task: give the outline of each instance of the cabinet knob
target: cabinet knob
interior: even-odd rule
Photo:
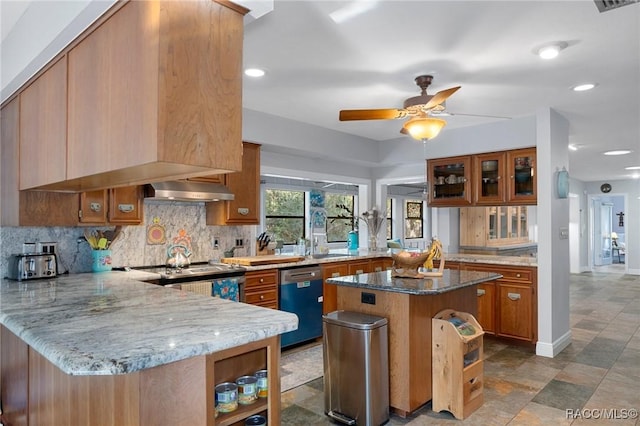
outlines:
[[[516,273],[516,277],[519,278],[521,277],[521,274],[520,273]]]
[[[382,267],[376,267],[375,270],[375,272],[380,272],[382,271]]]
[[[260,278],[259,281],[261,283],[265,282],[264,281],[264,278]]]
[[[507,296],[510,300],[515,301],[519,300],[521,297],[521,295],[517,293],[508,293]]]
[[[264,295],[260,295],[260,300],[264,300]]]

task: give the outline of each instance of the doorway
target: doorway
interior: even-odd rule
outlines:
[[[589,236],[589,257],[590,269],[600,272],[626,273],[626,265],[616,251],[625,241],[625,232],[624,223],[618,219],[621,213],[623,218],[626,211],[626,196],[623,194],[616,195],[610,194],[606,196],[589,197],[590,201],[589,206],[590,217]]]

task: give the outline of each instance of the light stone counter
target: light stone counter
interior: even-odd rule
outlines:
[[[65,373],[72,375],[109,375],[129,373],[253,342],[297,329],[298,319],[295,314],[190,293],[141,282],[136,280],[154,278],[153,274],[133,270],[128,272],[108,272],[65,276],[50,280],[19,281],[0,280],[0,323]]]

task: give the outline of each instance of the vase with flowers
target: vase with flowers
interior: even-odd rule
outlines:
[[[369,251],[378,251],[378,235],[386,219],[386,212],[379,210],[375,205],[372,208],[364,212],[358,217],[360,221],[364,222],[367,227],[369,234]]]

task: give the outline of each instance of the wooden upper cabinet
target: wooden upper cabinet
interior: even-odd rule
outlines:
[[[80,194],[80,199],[79,222],[83,224],[119,224],[136,225],[143,222],[143,195],[141,186],[129,186],[103,190],[84,192]]]
[[[68,127],[66,145],[66,174],[58,184],[44,185],[41,189],[77,191],[146,183],[153,180],[186,178],[201,175],[239,171],[241,166],[242,71],[243,9],[209,0],[194,0],[183,2],[151,1],[133,1],[116,5],[117,10],[94,25],[68,49]]]
[[[537,205],[537,195],[536,190],[537,182],[535,162],[536,158],[536,147],[513,150],[478,154],[463,156],[433,159],[427,160],[427,178],[430,189],[429,194],[429,207],[461,207],[473,205]]]
[[[536,160],[536,148],[529,148],[519,150],[507,151],[507,172],[509,177],[508,182],[508,202],[514,204],[536,204],[537,200],[537,183]]]
[[[109,208],[108,219],[110,223],[117,224],[139,224],[143,222],[143,195],[141,186],[124,187],[114,188],[109,190]]]
[[[20,93],[19,146],[19,189],[28,189],[64,180],[66,176],[66,169],[67,77],[67,59],[63,56]]]
[[[427,161],[427,175],[430,188],[429,195],[429,206],[464,206],[471,205],[472,201],[471,171],[472,165],[472,161],[471,156],[462,156],[458,157],[453,157],[437,159],[431,159]]]
[[[234,195],[234,201],[211,202],[206,204],[207,217],[206,224],[211,225],[250,224],[259,224],[260,218],[260,145],[244,142],[243,147],[243,160],[242,172],[225,175],[224,183]]]
[[[502,152],[473,155],[473,174],[474,198],[475,204],[482,205],[494,205],[504,203],[506,198],[506,189],[508,180],[506,177],[506,154]]]

